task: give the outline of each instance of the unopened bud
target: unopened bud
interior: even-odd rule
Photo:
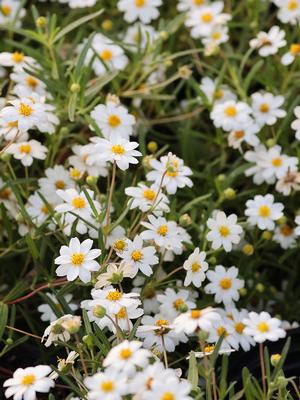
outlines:
[[[14,342],[15,341],[11,338],[7,338],[6,340],[6,344],[8,345],[12,345]]]
[[[147,144],[147,148],[151,153],[155,153],[157,151],[158,147],[157,143],[155,141],[151,141]]]
[[[169,33],[166,31],[162,31],[159,33],[159,37],[163,40],[167,40],[169,37]]]
[[[258,292],[263,293],[265,291],[265,287],[262,283],[258,283],[255,287],[255,288]]]
[[[253,254],[254,252],[254,247],[250,244],[249,243],[244,245],[242,250],[245,255],[249,256]]]
[[[79,93],[81,88],[79,84],[77,83],[73,83],[70,88],[70,91],[73,93]]]
[[[273,235],[272,236],[272,232],[268,231],[264,231],[262,234],[262,238],[265,240],[271,240]]]
[[[101,25],[102,29],[107,32],[108,31],[112,30],[113,26],[113,22],[111,20],[107,19],[103,21]]]
[[[86,182],[87,184],[91,186],[95,186],[97,182],[97,177],[90,175],[88,177],[87,175]]]
[[[282,225],[286,224],[287,220],[287,217],[283,215],[282,217],[277,220],[277,222],[281,225]]]
[[[246,288],[243,288],[239,289],[239,292],[242,297],[246,296],[247,294],[247,289]]]
[[[92,311],[93,315],[97,318],[103,318],[106,314],[106,309],[103,307],[99,305],[98,305],[94,307]]]
[[[116,285],[117,284],[121,283],[123,279],[123,274],[122,272],[120,273],[113,273],[111,277],[110,276],[109,280],[111,283]]]
[[[46,26],[47,20],[45,17],[41,16],[38,18],[37,18],[36,22],[36,26],[40,28],[42,28]]]
[[[277,365],[281,358],[281,355],[277,353],[278,354],[275,354],[271,355],[270,361],[272,366],[275,367]]]
[[[184,313],[188,311],[188,306],[184,303],[183,303],[179,305],[178,310],[180,313]]]
[[[268,148],[275,146],[276,144],[276,140],[274,139],[268,139],[266,143]]]
[[[189,79],[189,78],[192,74],[192,70],[187,66],[183,66],[178,69],[178,75],[183,79]]]
[[[17,213],[16,216],[16,221],[20,223],[23,223],[24,222],[24,218],[22,214],[21,213]]]
[[[184,227],[186,227],[192,224],[192,220],[188,213],[181,215],[179,219],[179,224]]]
[[[11,155],[7,153],[5,153],[5,152],[1,154],[1,160],[4,162],[9,162],[11,158]]]
[[[224,195],[225,199],[226,199],[230,200],[235,198],[236,194],[236,191],[232,188],[228,188],[224,190]]]
[[[225,181],[226,177],[226,175],[224,174],[219,174],[217,177],[218,181],[222,182]]]
[[[88,348],[91,349],[93,348],[93,340],[92,336],[88,335],[85,335],[82,339],[83,343],[85,343]]]
[[[155,158],[151,155],[149,155],[145,156],[142,160],[142,164],[144,168],[149,169],[151,168],[151,161]]]
[[[71,334],[74,334],[78,332],[80,328],[81,324],[81,319],[79,316],[75,316],[62,322],[63,327]]]
[[[203,330],[199,330],[201,331],[198,334],[199,339],[201,342],[205,342],[208,338],[209,336],[209,332]]]

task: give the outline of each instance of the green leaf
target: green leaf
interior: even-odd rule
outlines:
[[[30,234],[27,234],[25,237],[26,242],[28,246],[30,252],[32,256],[35,260],[39,258],[39,252],[37,248],[35,243]]]
[[[0,339],[1,341],[6,325],[7,325],[8,315],[8,307],[6,303],[0,302]]]
[[[197,388],[198,384],[198,370],[196,357],[194,352],[191,352],[190,355],[189,361],[188,376],[188,380],[191,384],[193,389]]]
[[[52,41],[52,45],[64,37],[66,35],[72,31],[80,26],[85,24],[91,20],[99,16],[103,13],[104,9],[101,9],[101,10],[83,17],[71,23],[59,31],[56,35]]]

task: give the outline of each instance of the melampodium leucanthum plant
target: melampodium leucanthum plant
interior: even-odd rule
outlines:
[[[300,398],[298,377],[285,375],[283,368],[288,352],[293,353],[293,344],[288,338],[279,355],[269,344],[285,337],[291,328],[297,328],[300,315],[299,262],[300,215],[299,210],[300,173],[298,167],[300,148],[299,42],[300,0],[249,0],[239,1],[177,0],[82,0],[38,1],[0,0],[0,172],[1,265],[0,270],[0,371],[4,396],[16,400],[50,399],[149,400],[231,399],[262,400]],[[237,351],[242,352],[239,376],[232,378],[231,370]],[[247,351],[256,353],[261,373],[257,374],[248,363]]]

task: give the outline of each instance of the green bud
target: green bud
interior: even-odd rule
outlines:
[[[245,288],[241,288],[239,291],[239,292],[242,297],[247,295],[247,289]]]
[[[284,389],[287,385],[288,384],[288,380],[283,376],[279,376],[277,379],[277,382],[276,382],[280,388]]]
[[[120,273],[113,273],[110,279],[109,280],[111,283],[116,285],[117,284],[121,283],[123,279],[123,274],[122,272]]]
[[[93,315],[97,318],[103,318],[106,314],[106,309],[103,307],[99,305],[98,305],[94,307],[92,313],[93,311]]]
[[[215,265],[217,262],[217,260],[215,256],[211,256],[208,261],[209,263],[210,264]]]
[[[271,240],[273,235],[272,236],[272,232],[268,231],[264,231],[262,234],[262,238],[265,240]]]
[[[90,175],[88,175],[86,179],[86,183],[91,186],[95,186],[97,182],[97,177]]]
[[[209,332],[203,330],[199,330],[201,331],[198,334],[199,339],[201,342],[205,342],[208,338],[209,336]]]
[[[192,220],[188,213],[181,215],[179,219],[179,224],[184,227],[186,227],[192,224]]]
[[[53,329],[51,329],[54,334],[59,334],[63,333],[65,329],[64,329],[62,325],[58,324],[55,325],[51,328]]]
[[[268,148],[275,146],[276,144],[276,140],[274,139],[268,139],[266,143]]]
[[[5,153],[1,154],[1,160],[4,162],[9,162],[11,158],[11,155],[7,153],[3,152]]]
[[[6,339],[6,344],[8,345],[12,345],[14,342],[15,341],[11,338],[7,338],[9,339]]]
[[[265,291],[265,287],[262,283],[258,283],[255,287],[255,288],[258,292],[263,293]]]
[[[155,153],[157,151],[158,147],[157,143],[155,141],[151,141],[147,144],[147,148],[151,153]]]
[[[167,40],[169,37],[169,33],[166,31],[162,31],[159,33],[159,37],[163,40]]]
[[[112,30],[113,26],[113,22],[111,20],[107,19],[103,21],[101,25],[101,26],[104,31],[108,31]]]
[[[93,341],[93,337],[90,335],[85,335],[82,339],[83,343],[85,343],[87,347],[91,350],[93,347],[94,346]]]
[[[46,26],[47,20],[45,17],[41,16],[42,17],[37,18],[36,22],[36,26],[40,28],[42,28]]]
[[[225,199],[226,199],[230,200],[235,198],[236,194],[236,191],[232,188],[226,188],[228,189],[224,190],[224,195]]]
[[[70,88],[70,91],[73,93],[79,93],[81,88],[79,84],[77,83],[73,83]]]
[[[270,361],[272,366],[275,367],[279,362],[281,358],[281,355],[279,354],[274,354],[272,355],[271,356]]]
[[[178,310],[180,313],[184,313],[188,311],[188,307],[184,302],[182,305],[181,303],[178,309]]]
[[[20,223],[23,223],[24,222],[24,218],[22,214],[21,213],[17,213],[16,216],[16,221]]]
[[[219,174],[217,177],[217,179],[221,182],[225,181],[226,177],[227,176],[223,174]]]

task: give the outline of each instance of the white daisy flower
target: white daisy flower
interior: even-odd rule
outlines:
[[[186,380],[180,380],[176,377],[171,377],[170,379],[164,380],[159,381],[154,383],[151,393],[147,396],[147,400],[159,400],[157,399],[166,400],[192,400],[192,396],[188,396],[192,389],[191,383]]]
[[[294,110],[294,114],[296,117],[296,119],[292,122],[291,127],[292,129],[296,131],[295,136],[297,140],[300,140],[300,106],[296,106]]]
[[[119,372],[121,371],[128,376],[133,376],[136,372],[136,368],[144,368],[148,363],[151,356],[151,352],[141,348],[143,343],[136,341],[130,341],[126,340],[114,347],[113,347],[107,355],[103,362],[103,366]]]
[[[18,97],[29,97],[32,93],[36,93],[41,96],[47,96],[47,91],[45,83],[40,80],[34,76],[27,73],[21,70],[10,74],[10,78],[15,84],[13,89],[13,93],[17,94]]]
[[[276,54],[280,48],[286,45],[285,35],[285,31],[281,30],[278,26],[272,26],[268,33],[261,31],[258,33],[256,38],[250,40],[250,47],[255,49],[259,49],[258,52],[261,57],[265,57]]]
[[[108,140],[97,137],[92,137],[90,140],[94,145],[90,152],[87,159],[87,163],[92,165],[95,162],[102,161],[114,163],[122,170],[128,169],[130,164],[138,164],[136,157],[139,157],[143,154],[134,149],[138,147],[139,144],[136,142],[131,142],[123,138],[117,136],[113,136]]]
[[[51,322],[50,324],[45,330],[42,338],[42,342],[44,342],[47,337],[47,341],[43,344],[47,347],[49,347],[54,342],[58,341],[67,342],[70,340],[71,336],[69,331],[63,326],[64,322],[69,321],[73,321],[71,320],[75,317],[71,316],[73,315],[67,314]]]
[[[177,10],[182,12],[191,10],[199,8],[203,6],[209,2],[206,0],[179,0],[178,4],[177,5]]]
[[[211,118],[215,127],[220,128],[228,132],[235,130],[242,130],[248,126],[251,122],[250,113],[251,113],[251,109],[246,103],[242,102],[238,102],[231,100],[224,102],[215,104],[210,115],[210,119]]]
[[[9,147],[4,151],[9,154],[12,154],[14,158],[21,161],[24,166],[28,166],[32,165],[34,159],[44,160],[46,158],[46,154],[48,150],[45,146],[41,145],[41,143],[33,139],[28,141],[24,142],[13,143],[9,145]]]
[[[97,278],[97,281],[95,285],[95,288],[102,288],[106,286],[108,286],[112,284],[117,280],[121,281],[125,278],[127,278],[127,277],[132,279],[136,276],[136,272],[135,268],[133,268],[132,264],[129,264],[123,260],[119,263],[121,264],[109,263],[106,269],[106,272],[102,272]]]
[[[296,243],[297,236],[294,229],[289,225],[288,224],[284,224],[275,228],[275,231],[272,239],[276,242],[280,244],[281,248],[286,249],[292,248],[295,247]]]
[[[24,69],[25,68],[27,69],[32,66],[37,66],[37,64],[35,60],[31,57],[24,55],[24,53],[17,51],[16,51],[12,53],[6,52],[1,52],[0,55],[0,65],[4,67],[13,67],[15,71],[19,71]],[[19,7],[19,2],[18,5]]]
[[[141,325],[137,329],[136,336],[143,339],[143,346],[148,349],[154,347],[157,351],[162,352],[165,350],[168,352],[173,352],[176,346],[181,342],[187,342],[187,338],[184,333],[180,332],[176,332],[173,328],[171,321],[161,314],[157,314],[153,317],[147,315],[143,317],[141,321]]]
[[[205,272],[206,272],[208,268],[208,264],[205,260],[206,256],[206,252],[200,252],[198,246],[194,251],[183,264],[183,268],[187,271],[186,276],[184,282],[184,286],[189,286],[192,282],[195,287],[201,287],[203,281],[205,280],[206,276]]]
[[[129,45],[129,50],[136,52],[143,50],[148,46],[153,46],[154,42],[158,37],[158,33],[152,26],[148,25],[144,25],[140,23],[136,23],[133,25],[128,27],[127,31],[125,35],[124,42]]]
[[[163,294],[158,294],[157,299],[160,304],[160,313],[165,316],[171,321],[172,321],[179,315],[183,312],[185,312],[191,309],[196,307],[196,304],[190,300],[190,292],[187,290],[181,289],[177,292],[171,288],[167,288]]]
[[[69,7],[75,9],[73,8],[78,8],[93,7],[97,2],[97,0],[68,0]]]
[[[93,145],[89,144],[87,145],[76,145],[72,146],[72,151],[74,155],[72,155],[68,158],[68,162],[73,168],[75,170],[80,172],[80,175],[84,175],[86,173],[91,176],[99,177],[97,176],[107,177],[108,173],[107,163],[103,161],[104,162],[98,162],[91,165],[87,164],[87,160],[89,153],[90,149]]]
[[[205,47],[204,53],[208,56],[214,53],[214,51],[218,48],[220,44],[225,43],[229,40],[229,36],[228,34],[229,30],[227,26],[219,25],[215,25],[217,26],[214,26],[208,37],[206,37],[201,40]]]
[[[278,19],[282,22],[285,23],[289,23],[293,25],[296,25],[300,20],[300,1],[298,0],[273,0],[273,1],[279,9],[277,15]]]
[[[156,255],[156,251],[154,246],[150,246],[144,247],[143,244],[143,239],[137,235],[133,241],[127,241],[126,250],[120,254],[120,257],[128,264],[132,265],[133,269],[137,272],[139,270],[147,276],[149,276],[153,274],[152,266],[158,264],[159,260]]]
[[[236,149],[240,149],[243,142],[247,143],[249,145],[254,147],[259,145],[259,139],[256,134],[260,132],[261,127],[253,121],[248,125],[241,130],[237,130],[231,131],[228,137],[228,142],[229,146],[234,148]]]
[[[159,216],[164,212],[168,213],[170,209],[168,205],[169,204],[169,200],[166,195],[161,192],[156,184],[153,184],[149,187],[141,182],[135,187],[129,187],[125,188],[126,195],[132,198],[130,209],[139,208],[142,212],[146,212],[151,211],[154,215]]]
[[[34,367],[19,368],[15,371],[12,378],[6,380],[3,385],[6,388],[5,393],[6,398],[13,396],[15,400],[29,400],[36,399],[36,393],[48,393],[53,386],[55,385],[53,379],[50,379],[48,375],[50,374],[51,370],[50,366],[44,365],[38,365]]]
[[[281,193],[285,196],[289,196],[293,189],[295,191],[300,191],[300,173],[297,171],[287,171],[287,173],[281,178],[277,181],[275,189],[280,193]]]
[[[226,309],[226,313],[229,319],[232,320],[234,330],[233,334],[238,342],[238,347],[236,347],[232,346],[237,350],[239,346],[245,351],[249,351],[251,347],[255,345],[255,342],[252,337],[246,334],[245,331],[245,325],[243,322],[244,319],[248,317],[248,312],[246,309],[238,310],[235,308],[228,308],[230,309]]]
[[[226,102],[226,101],[231,100],[235,101],[236,99],[236,95],[232,92],[228,86],[224,85],[218,85],[218,81],[216,80],[212,80],[211,78],[207,77],[203,77],[199,86],[201,90],[205,95],[207,99],[210,104],[214,104]]]
[[[92,376],[85,378],[84,383],[88,390],[88,400],[98,400],[100,396],[102,400],[121,400],[128,392],[127,377],[118,371],[110,370],[106,372],[99,372]]]
[[[202,7],[193,9],[188,13],[187,18],[185,23],[187,27],[191,28],[191,35],[193,38],[206,37],[210,35],[216,25],[221,25],[227,22],[231,18],[229,14],[221,13],[224,7],[224,3],[221,1],[216,1],[216,2],[206,5]]]
[[[240,297],[239,290],[244,287],[244,280],[238,279],[237,277],[239,272],[237,268],[233,266],[227,269],[226,269],[221,265],[216,265],[215,271],[209,270],[207,273],[207,277],[210,283],[206,285],[204,289],[206,293],[210,294],[214,294],[214,298],[216,303],[220,303],[222,302],[226,305],[230,305],[233,301],[237,301]]]
[[[278,118],[282,118],[286,116],[286,111],[280,108],[284,102],[284,96],[274,96],[273,94],[265,92],[264,93],[257,92],[251,95],[252,103],[252,112],[256,122],[258,124],[261,126],[268,125],[270,126],[275,124]]]
[[[194,185],[189,177],[193,173],[189,167],[185,166],[183,160],[179,158],[175,155],[171,153],[167,153],[169,154],[161,157],[159,161],[155,159],[151,160],[150,164],[154,171],[150,171],[146,176],[147,180],[155,182],[156,185],[160,186],[165,187],[168,194],[175,194],[178,188],[182,188],[186,186],[191,187]]]
[[[71,188],[75,188],[75,182],[71,178],[68,171],[64,167],[60,165],[56,165],[52,168],[47,168],[45,171],[45,177],[40,178],[38,181],[39,186],[42,193],[47,200],[48,201],[56,204],[60,202],[60,197],[56,193],[57,190],[66,190]]]
[[[162,5],[162,0],[118,0],[117,6],[120,11],[125,13],[124,16],[125,21],[131,23],[138,20],[145,24],[149,24],[153,20],[158,18],[159,14],[158,7]]]
[[[28,201],[26,205],[26,209],[33,222],[36,226],[41,226],[50,216],[50,211],[48,206],[39,195],[38,193],[34,193],[34,194],[28,197]],[[49,202],[48,202],[50,206],[54,207],[52,206],[54,205]]]
[[[69,246],[62,246],[60,249],[60,256],[55,259],[55,264],[59,265],[55,272],[59,276],[66,276],[68,281],[72,281],[79,277],[84,283],[90,282],[91,278],[91,271],[98,271],[100,267],[99,263],[94,260],[101,255],[101,249],[95,249],[91,250],[93,243],[92,239],[87,239],[81,243],[78,238],[71,238]]]
[[[223,339],[221,345],[221,350],[228,349],[238,349],[239,345],[238,341],[234,334],[234,329],[232,320],[224,316],[223,316],[218,320],[214,321],[212,325],[212,329],[209,333],[209,336],[207,340],[208,343],[217,343],[221,336],[223,335]]]
[[[207,235],[207,240],[212,242],[212,248],[215,250],[223,246],[223,247],[226,252],[231,252],[233,244],[238,244],[241,239],[241,235],[243,231],[241,226],[237,224],[237,215],[232,214],[227,217],[223,211],[218,211],[214,217],[207,220],[207,225],[210,230]]]
[[[295,43],[290,46],[289,51],[282,56],[281,61],[283,65],[289,65],[293,63],[295,61],[296,57],[299,57],[300,55],[300,44]],[[299,16],[300,18],[300,13]],[[300,11],[300,8],[299,9]]]
[[[141,303],[138,293],[123,293],[116,289],[111,286],[108,286],[103,289],[92,289],[91,293],[93,300],[88,300],[88,307],[92,307],[99,306],[104,307],[108,314],[117,314],[123,308],[135,307],[136,309]],[[83,306],[86,307],[86,304]]]
[[[253,226],[257,225],[259,229],[264,230],[274,230],[275,224],[274,222],[283,216],[282,212],[284,208],[283,203],[274,203],[274,195],[268,194],[264,196],[260,195],[256,195],[253,199],[247,201],[246,204],[247,209],[245,211],[245,215],[248,216],[248,223]]]
[[[129,141],[129,136],[132,135],[133,129],[136,122],[134,115],[129,114],[127,108],[122,105],[116,104],[113,102],[109,102],[105,105],[103,104],[97,105],[91,113],[91,117],[92,117],[100,129],[105,139],[109,139],[111,136],[116,135],[125,139]]]
[[[248,314],[248,318],[244,318],[243,322],[246,326],[244,330],[247,335],[252,336],[257,343],[262,343],[267,340],[273,341],[277,341],[277,340],[286,336],[286,333],[281,327],[282,322],[276,318],[272,318],[269,313],[263,311],[259,314],[255,312],[251,312]]]
[[[44,321],[48,321],[52,322],[58,319],[57,318],[56,311],[61,314],[62,310],[62,307],[59,301],[56,297],[56,296],[50,293],[45,294],[47,295],[54,304],[55,305],[55,312],[51,307],[49,304],[42,304],[38,306],[37,310],[42,314],[41,316],[41,320]],[[72,311],[76,311],[79,307],[77,305],[71,302],[73,297],[72,294],[66,294],[65,296],[64,294],[64,299]]]
[[[210,307],[203,309],[194,309],[185,313],[180,314],[173,322],[173,326],[175,327],[175,331],[179,332],[183,332],[189,335],[199,330],[203,330],[208,332],[212,329],[212,325],[214,321],[220,319],[220,315],[216,311],[216,310]]]

